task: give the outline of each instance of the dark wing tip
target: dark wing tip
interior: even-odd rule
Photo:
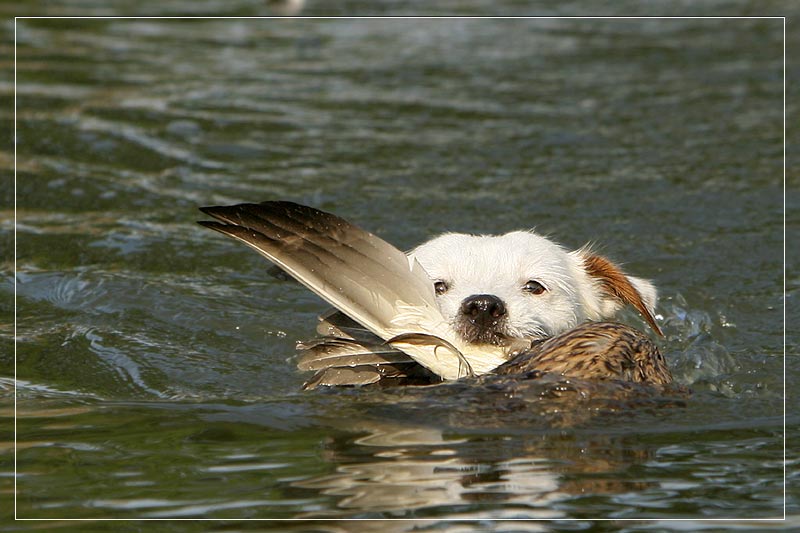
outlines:
[[[196,221],[199,225],[206,227],[210,229],[224,233],[227,225],[220,223],[220,222],[204,220]]]
[[[238,205],[226,206],[209,206],[199,207],[199,210],[205,214],[224,222],[234,222],[234,218],[244,205],[248,204],[236,204]]]
[[[219,219],[221,214],[222,213],[230,210],[232,206],[205,206],[197,208],[205,214]]]
[[[293,202],[280,200],[271,200],[258,203],[242,203],[224,206],[205,206],[197,208],[204,213],[219,220],[238,223],[241,216],[247,214],[257,214],[255,215],[271,214],[284,217],[290,214],[300,214],[307,216],[314,214],[330,215],[314,208]]]

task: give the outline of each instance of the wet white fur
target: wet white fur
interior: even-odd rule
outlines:
[[[422,244],[408,253],[421,264],[433,282],[442,280],[448,284],[450,290],[436,298],[442,312],[454,330],[462,300],[470,296],[480,294],[492,294],[505,302],[507,313],[503,334],[513,337],[549,337],[569,329],[584,321],[609,319],[625,304],[601,289],[601,281],[590,276],[584,268],[583,257],[591,252],[585,248],[570,252],[558,244],[533,232],[516,231],[498,236],[480,236],[451,233],[442,235]],[[657,297],[656,288],[648,281],[627,275],[648,309],[653,313]],[[538,296],[522,290],[529,280],[536,280],[548,290]]]

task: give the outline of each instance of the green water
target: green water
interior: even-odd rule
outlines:
[[[17,268],[13,265],[14,181],[4,179],[0,234],[3,249],[2,408],[8,430],[14,417],[13,309],[16,285],[16,514],[25,518],[430,518],[430,522],[371,526],[449,530],[453,520],[557,517],[554,528],[583,528],[571,518],[726,518],[736,521],[707,528],[768,528],[741,519],[783,516],[783,28],[781,20],[36,20],[17,21]],[[572,248],[591,241],[634,274],[652,279],[660,289],[659,321],[667,336],[659,343],[678,381],[694,390],[690,398],[552,398],[552,389],[454,384],[422,389],[299,391],[306,377],[294,368],[294,342],[314,335],[315,316],[326,306],[302,287],[274,280],[256,253],[196,225],[198,206],[285,198],[335,212],[405,249],[445,230],[491,233],[533,227]],[[9,430],[2,449],[2,515],[12,517],[14,445]],[[799,437],[796,396],[787,405],[790,444]],[[282,524],[278,528],[345,528],[368,527],[366,523]],[[790,264],[786,305],[796,313],[797,271]],[[796,342],[789,338],[788,382],[799,376]],[[664,530],[668,522],[621,522],[626,530]],[[10,528],[80,527],[68,522],[15,522]],[[159,529],[205,529],[213,523],[159,522]],[[145,523],[96,523],[82,530],[146,527]],[[485,528],[533,528],[547,525],[484,522]],[[228,14],[251,14],[252,4],[230,2]],[[796,493],[789,492],[788,512],[798,526]],[[474,13],[491,13],[491,6],[476,1],[466,4]],[[4,151],[0,163],[11,177],[14,155]],[[11,52],[13,23],[5,22],[6,51]],[[5,81],[4,101],[12,106],[13,82]],[[789,476],[796,480],[796,454],[789,453]],[[174,14],[163,1],[154,14]],[[641,326],[632,312],[622,318]]]

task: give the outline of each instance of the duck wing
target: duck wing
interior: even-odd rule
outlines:
[[[382,385],[407,383],[412,376],[420,376],[425,369],[409,356],[386,343],[380,338],[342,313],[334,309],[320,315],[317,331],[323,337],[297,343],[296,348],[300,353],[297,365],[301,371],[316,371],[315,375],[305,383],[303,388],[307,390],[322,385],[366,385],[380,381]],[[440,381],[436,376],[428,372],[427,379],[422,379],[418,384],[428,384]]]
[[[452,379],[489,372],[507,360],[502,347],[469,345],[449,336],[445,320],[436,305],[432,282],[416,260],[411,260],[401,251],[374,235],[337,216],[307,206],[285,201],[269,201],[258,204],[204,207],[200,210],[218,220],[198,222],[204,226],[239,240],[257,251],[322,298],[375,335],[443,379]]]

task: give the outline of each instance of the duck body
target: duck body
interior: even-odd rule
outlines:
[[[536,343],[530,348],[495,369],[494,374],[507,375],[533,372],[546,373],[555,373],[568,377],[587,380],[618,380],[661,385],[672,383],[672,376],[658,347],[642,332],[623,324],[611,322],[587,322],[559,335]]]
[[[534,341],[488,375],[519,376],[529,380],[546,374],[581,380],[621,381],[654,385],[672,384],[673,378],[665,360],[655,343],[641,331],[621,323],[609,322],[586,322],[566,332],[547,339]],[[321,316],[318,331],[326,336],[310,341],[297,343],[300,354],[298,365],[300,370],[316,370],[314,376],[303,386],[306,390],[320,386],[375,385],[383,386],[414,385],[431,385],[442,381],[440,377],[432,373],[401,352],[393,349],[353,321],[339,312]]]

